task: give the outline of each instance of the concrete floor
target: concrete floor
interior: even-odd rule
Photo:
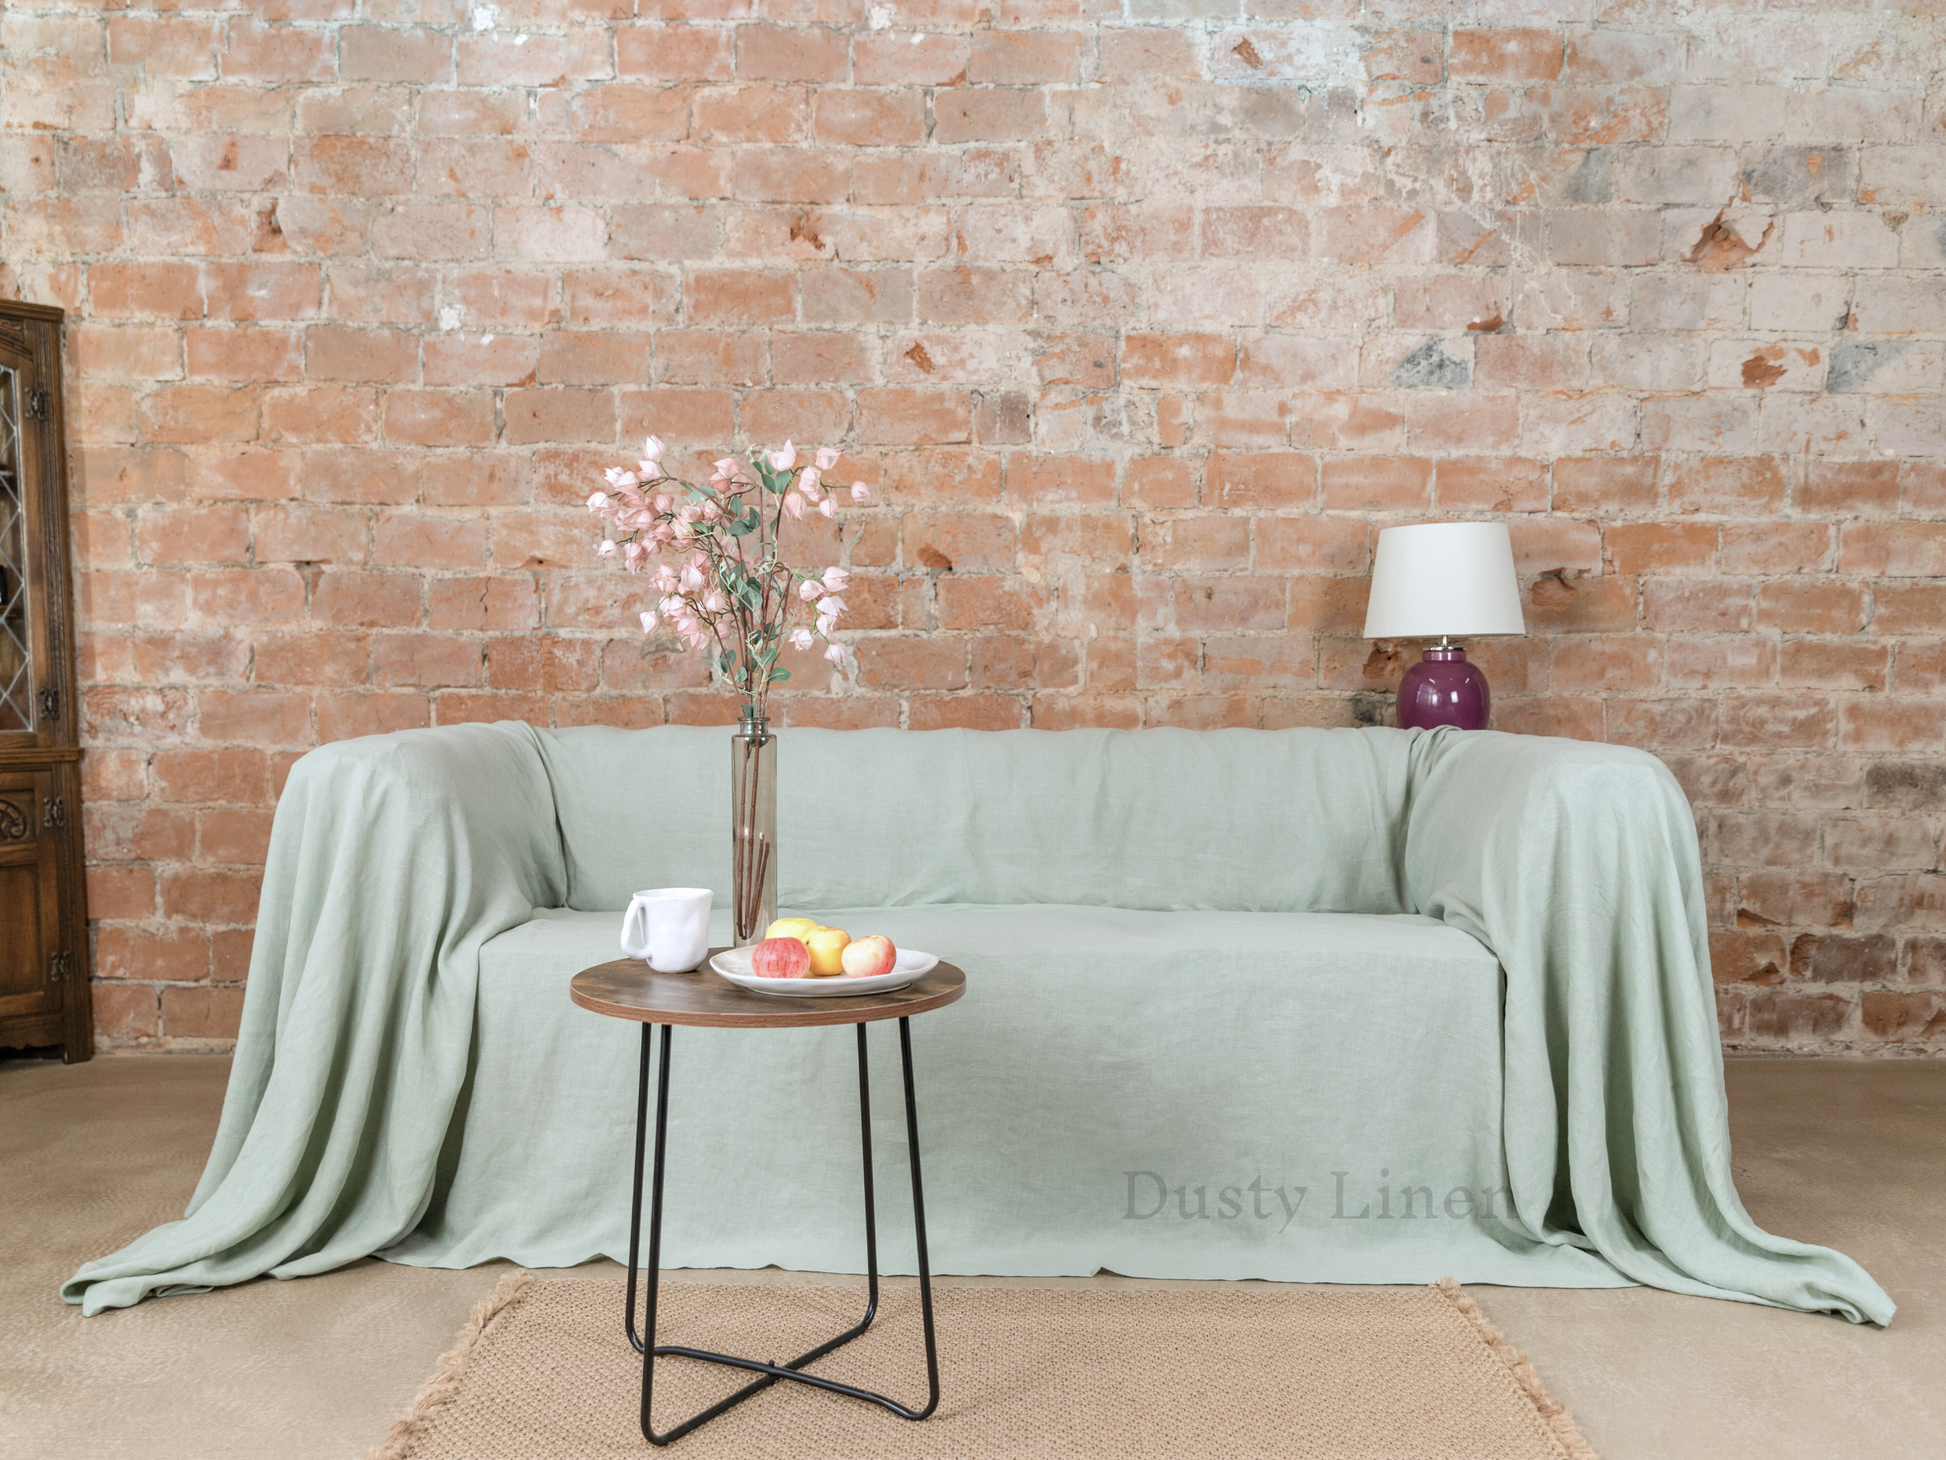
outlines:
[[[418,1388],[469,1308],[503,1270],[427,1271],[367,1261],[324,1276],[155,1301],[86,1321],[55,1292],[73,1267],[182,1212],[215,1129],[228,1061],[213,1057],[124,1055],[75,1066],[0,1060],[0,1458],[26,1460],[62,1455],[149,1460],[360,1460]],[[1939,1456],[1946,1415],[1946,1062],[1734,1061],[1729,1068],[1738,1180],[1751,1213],[1772,1230],[1841,1247],[1869,1268],[1901,1305],[1889,1330],[1648,1290],[1470,1290],[1572,1413],[1602,1460]],[[771,1272],[735,1277],[787,1283],[794,1275]],[[576,1275],[607,1275],[620,1269],[591,1263]]]

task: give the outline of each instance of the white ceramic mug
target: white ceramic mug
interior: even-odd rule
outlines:
[[[710,889],[677,887],[638,891],[625,913],[620,940],[621,951],[629,958],[645,959],[654,971],[662,973],[690,972],[700,966],[708,950],[708,924],[712,898]]]

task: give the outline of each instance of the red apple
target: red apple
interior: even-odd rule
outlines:
[[[871,935],[851,942],[844,947],[841,957],[844,974],[853,977],[874,977],[892,972],[896,963],[897,951],[891,940],[883,935]]]
[[[752,954],[752,971],[756,976],[774,978],[802,978],[808,974],[810,966],[810,954],[804,943],[795,937],[777,937],[766,939],[757,944]]]

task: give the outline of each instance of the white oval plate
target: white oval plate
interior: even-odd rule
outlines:
[[[756,976],[750,971],[754,944],[719,952],[710,959],[711,968],[727,980],[753,992],[796,997],[846,997],[894,990],[904,987],[934,968],[939,961],[936,956],[915,950],[898,948],[894,969],[888,974],[862,978],[841,975],[811,978],[777,978]]]

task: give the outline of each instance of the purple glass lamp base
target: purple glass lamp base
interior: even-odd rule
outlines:
[[[1397,694],[1397,718],[1400,728],[1431,728],[1444,725],[1476,730],[1487,728],[1491,698],[1486,677],[1478,667],[1467,661],[1463,648],[1427,648],[1421,660],[1406,671]]]

